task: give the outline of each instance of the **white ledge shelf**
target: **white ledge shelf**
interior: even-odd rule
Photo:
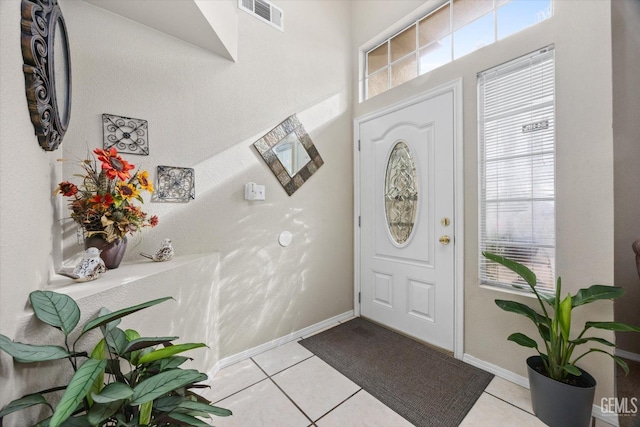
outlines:
[[[99,278],[93,281],[83,282],[77,282],[70,278],[59,274],[54,274],[51,278],[46,289],[67,295],[77,300],[121,286],[125,286],[134,282],[149,278],[155,275],[160,275],[174,269],[180,268],[190,263],[199,262],[203,261],[208,258],[214,258],[210,261],[217,265],[219,258],[219,253],[189,255],[174,257],[172,260],[164,262],[155,262],[147,259],[133,262],[122,263],[119,268],[108,270]]]

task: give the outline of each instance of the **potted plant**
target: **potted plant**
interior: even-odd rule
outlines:
[[[95,158],[83,160],[80,164],[85,174],[75,176],[82,179],[80,186],[68,181],[60,182],[54,194],[60,193],[69,199],[69,207],[72,211],[71,217],[82,229],[85,236],[85,249],[95,247],[102,251],[100,255],[109,269],[118,268],[126,249],[126,234],[132,234],[147,226],[155,227],[158,223],[158,219],[155,215],[149,218],[135,202],[145,203],[141,195],[142,190],[153,194],[153,185],[149,178],[149,173],[144,170],[132,171],[135,167],[120,156],[114,147],[108,150],[96,149],[93,152],[101,163],[99,168]]]
[[[596,343],[613,348],[615,344],[601,337],[589,336],[588,332],[591,328],[613,331],[629,331],[640,332],[640,328],[617,322],[601,322],[587,321],[578,336],[571,337],[572,309],[600,300],[611,300],[624,295],[624,289],[615,286],[595,285],[585,289],[579,289],[575,295],[568,294],[561,298],[561,278],[557,279],[555,295],[539,292],[536,287],[537,283],[536,275],[527,267],[519,263],[491,253],[483,252],[485,257],[506,267],[522,278],[527,286],[513,285],[517,288],[530,290],[537,299],[541,311],[536,311],[527,305],[513,301],[495,300],[496,304],[503,310],[525,316],[533,322],[543,343],[542,349],[537,341],[520,332],[511,334],[507,339],[522,346],[535,349],[538,354],[527,359],[528,372],[533,410],[537,417],[551,427],[588,426],[590,421],[596,383],[594,378],[575,364],[589,353],[603,353],[611,357],[628,375],[628,366],[623,360],[600,348],[592,347],[577,355],[577,349],[582,345]]]
[[[35,425],[52,427],[65,426],[209,426],[198,417],[213,415],[230,416],[232,411],[214,406],[191,389],[204,387],[198,383],[207,379],[207,375],[196,370],[179,368],[189,358],[179,355],[188,350],[206,346],[202,343],[170,344],[179,337],[143,337],[133,329],[122,330],[118,327],[121,317],[166,301],[169,297],[154,300],[113,312],[102,309],[97,317],[84,325],[76,339],[70,345],[70,335],[80,320],[80,311],[75,301],[69,296],[49,291],[33,291],[29,297],[36,317],[43,322],[60,330],[64,335],[64,346],[27,344],[15,342],[0,333],[0,349],[11,355],[16,362],[29,363],[68,359],[74,372],[68,384],[50,388],[26,395],[11,402],[0,411],[0,426],[5,415],[37,405],[44,405],[50,408],[52,415]],[[76,345],[89,332],[96,329],[102,331],[102,337],[90,353],[78,351]],[[55,406],[51,402],[51,393],[63,391],[63,395]]]

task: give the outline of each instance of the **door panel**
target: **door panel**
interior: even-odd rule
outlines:
[[[360,241],[361,315],[405,333],[448,350],[453,350],[454,324],[454,250],[453,246],[454,182],[453,153],[454,141],[453,92],[447,92],[360,123],[360,192],[361,232]],[[388,163],[395,146],[402,155],[389,169]],[[439,238],[445,235],[450,238],[451,244],[440,244]],[[415,207],[415,221],[409,234],[411,215]],[[392,234],[389,223],[398,228]],[[393,236],[400,236],[400,242]]]

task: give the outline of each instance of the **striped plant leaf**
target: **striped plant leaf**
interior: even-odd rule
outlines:
[[[172,419],[181,423],[180,425],[183,425],[197,427],[209,427],[211,425],[197,418],[187,414],[181,413],[172,413],[168,415]]]
[[[166,358],[182,352],[197,348],[206,347],[206,345],[202,343],[186,343],[184,344],[173,345],[156,350],[142,356],[139,360],[139,364],[147,363]]]
[[[116,400],[104,403],[95,403],[89,411],[88,415],[87,420],[90,425],[98,425],[102,422],[106,420],[117,412],[123,403],[123,401]]]
[[[180,337],[174,336],[169,337],[141,337],[136,339],[132,339],[124,350],[125,353],[146,348],[173,341]]]
[[[163,298],[157,299],[126,308],[101,316],[85,324],[82,330],[82,335],[93,329],[109,323],[133,313],[160,303],[173,298],[169,297],[165,297]]]
[[[37,393],[24,396],[11,402],[0,411],[0,419],[6,415],[26,408],[41,404],[48,404],[45,398],[40,393]]]
[[[196,370],[189,370],[175,369],[173,370],[165,371],[144,380],[134,387],[134,392],[130,404],[134,406],[142,404],[160,397],[169,392],[196,382],[207,380],[207,375],[201,373]]]
[[[67,352],[67,350],[60,346],[45,346],[26,344],[13,341],[0,333],[0,349],[12,356],[17,361],[23,363],[27,363],[57,360],[70,357],[72,354]]]
[[[100,394],[92,394],[93,400],[98,403],[109,403],[114,401],[126,399],[130,397],[133,393],[133,389],[132,389],[124,383],[114,382],[109,384],[104,387]]]
[[[98,375],[103,372],[106,366],[106,360],[99,360],[88,358],[76,371],[68,385],[66,390],[57,406],[50,422],[50,427],[59,427],[75,410],[78,405],[87,394]]]
[[[80,318],[80,309],[74,300],[69,296],[50,291],[32,291],[29,296],[36,317],[45,323],[62,330],[65,335],[68,335],[77,325]]]

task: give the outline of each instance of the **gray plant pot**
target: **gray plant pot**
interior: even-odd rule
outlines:
[[[527,360],[528,373],[533,410],[537,417],[550,427],[588,427],[590,423],[596,384],[596,380],[581,368],[582,376],[573,378],[579,379],[579,385],[571,385],[554,380],[540,373],[536,368],[544,367],[540,356],[531,356]]]

